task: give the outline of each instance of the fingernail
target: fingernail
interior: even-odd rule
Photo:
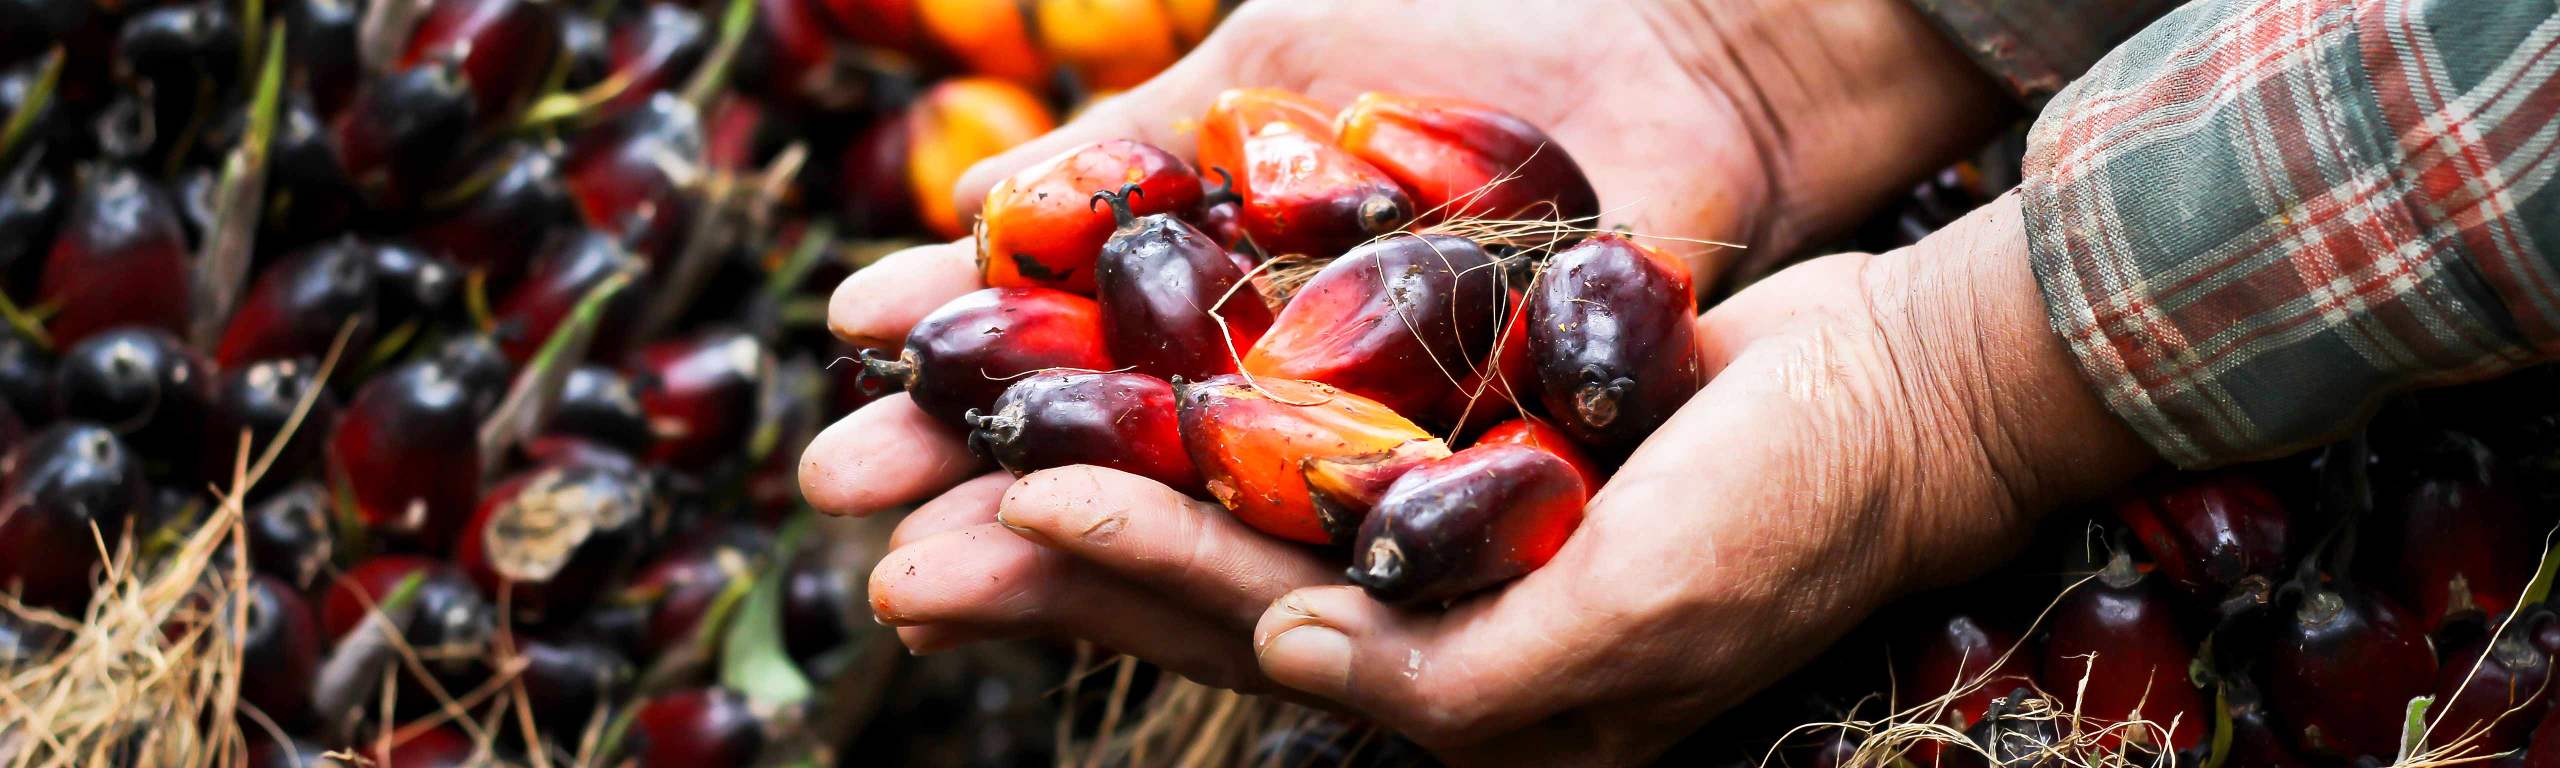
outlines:
[[[1347,687],[1353,650],[1351,640],[1343,633],[1322,625],[1308,624],[1287,630],[1268,641],[1259,656],[1266,675],[1285,685],[1322,696],[1341,691]]]

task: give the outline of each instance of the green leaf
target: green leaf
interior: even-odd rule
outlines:
[[[683,98],[707,114],[713,100],[725,86],[734,62],[742,48],[752,27],[756,12],[756,0],[730,0],[723,16],[717,45],[696,71],[695,75],[682,92]]]
[[[57,46],[47,54],[45,63],[38,73],[36,79],[17,110],[10,114],[6,123],[0,123],[0,160],[7,160],[32,128],[37,117],[47,109],[63,68],[66,54],[62,47]]]
[[[775,561],[764,568],[743,600],[721,646],[720,680],[725,686],[740,692],[759,705],[773,708],[794,707],[805,703],[815,694],[815,687],[790,658],[784,645],[783,628],[784,591],[788,568],[783,565],[809,527],[808,519],[799,517],[777,537]]]
[[[2432,696],[2413,697],[2408,703],[2404,720],[2399,763],[2406,763],[2425,751],[2424,742],[2427,724],[2427,714],[2434,701]]]
[[[284,75],[285,34],[280,20],[270,23],[265,36],[268,42],[250,106],[248,128],[240,144],[229,152],[215,192],[215,218],[197,263],[198,283],[206,296],[193,320],[192,337],[199,349],[208,349],[215,342],[247,280],[266,189],[267,159],[276,124]]]
[[[554,405],[571,369],[581,362],[611,299],[635,280],[636,272],[627,270],[612,275],[590,288],[513,381],[505,398],[484,421],[478,434],[480,455],[490,472],[514,442],[532,437]]]
[[[2547,548],[2537,569],[2524,594],[2520,605],[2529,606],[2541,604],[2546,601],[2552,589],[2556,577],[2560,577],[2560,543],[2553,543]]]
[[[786,298],[818,265],[834,244],[834,232],[832,221],[822,220],[812,223],[806,228],[791,255],[769,275],[766,287],[768,294],[778,301]]]

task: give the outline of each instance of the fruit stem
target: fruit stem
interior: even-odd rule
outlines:
[[[1232,202],[1241,204],[1241,196],[1235,191],[1234,180],[1230,172],[1223,167],[1212,167],[1208,169],[1219,176],[1221,180],[1219,186],[1205,193],[1201,206],[1205,209]]]
[[[970,428],[967,444],[971,451],[978,455],[996,459],[1002,465],[1003,448],[1008,447],[1020,439],[1025,420],[1020,413],[1020,406],[1017,404],[998,413],[983,413],[974,408],[967,410],[962,418]]]
[[[1112,210],[1116,227],[1125,228],[1134,223],[1135,215],[1131,205],[1131,198],[1136,197],[1142,198],[1144,194],[1142,187],[1136,183],[1127,183],[1115,192],[1111,190],[1096,191],[1089,199],[1089,209],[1098,203],[1108,203]]]
[[[902,354],[896,359],[881,358],[874,350],[863,350],[859,356],[863,370],[857,373],[854,384],[867,395],[876,395],[891,391],[880,385],[892,383],[902,390],[911,385],[915,367],[911,354]]]

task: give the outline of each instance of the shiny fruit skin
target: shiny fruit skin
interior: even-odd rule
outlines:
[[[294,359],[260,361],[223,372],[204,438],[204,454],[212,460],[204,466],[211,476],[226,477],[233,467],[258,460],[282,431],[304,396],[320,386],[315,363]],[[313,396],[311,407],[275,459],[266,476],[271,481],[317,476],[327,436],[339,410],[334,396],[324,390]],[[243,453],[242,433],[249,435]]]
[[[658,342],[637,352],[632,371],[633,384],[654,439],[646,458],[654,464],[695,472],[744,453],[746,441],[755,427],[762,383],[773,374],[769,352],[752,336],[741,332],[713,330],[690,337]]]
[[[1487,362],[1500,318],[1503,292],[1493,258],[1471,240],[1445,235],[1399,236],[1362,246],[1331,262],[1299,289],[1244,359],[1244,370],[1254,375],[1320,381],[1387,405],[1400,413],[1427,414],[1457,386],[1457,378]]]
[[[1534,571],[1553,557],[1580,523],[1589,492],[1572,466],[1552,453],[1521,445],[1495,444],[1473,447],[1409,470],[1394,480],[1361,524],[1348,577],[1375,598],[1389,602],[1431,604],[1458,598]]]
[[[366,252],[370,254],[375,278],[376,314],[383,327],[390,328],[414,321],[422,322],[448,318],[459,313],[464,276],[454,264],[401,244],[389,242],[372,242],[365,245]]]
[[[574,637],[558,639],[519,638],[517,652],[526,662],[522,676],[530,708],[539,729],[556,740],[572,744],[596,716],[605,716],[599,705],[610,705],[629,693],[638,676],[634,664],[611,646],[591,639]]]
[[[1299,254],[1321,258],[1337,255],[1375,237],[1397,231],[1413,220],[1416,210],[1410,198],[1392,178],[1313,133],[1294,130],[1267,130],[1242,138],[1236,187],[1240,198],[1241,226],[1255,245],[1270,254]]]
[[[1947,701],[1941,724],[1960,729],[1969,728],[1987,715],[1995,701],[2020,687],[2036,685],[2034,648],[2022,645],[2017,633],[1959,612],[1926,626],[1926,634],[1908,661],[1903,684],[1913,700],[1931,701],[1965,686],[1975,686],[1970,693]],[[1922,745],[1920,751],[1935,754],[1934,745]]]
[[[1182,442],[1173,387],[1165,381],[1142,373],[1052,370],[1036,373],[1013,382],[995,401],[992,410],[972,417],[971,447],[1018,475],[1069,465],[1090,464],[1133,473],[1196,496],[1202,491],[1201,478]]]
[[[2445,744],[2463,740],[2478,754],[2525,748],[2536,724],[2552,703],[2547,686],[2551,681],[2552,659],[2520,632],[2491,639],[2475,640],[2451,653],[2440,667],[2434,687],[2430,744]]]
[[[719,595],[733,580],[751,577],[749,560],[772,550],[771,539],[755,529],[740,527],[718,529],[705,536],[688,536],[689,543],[657,557],[626,582],[613,604],[640,607],[644,618],[634,648],[634,658],[654,658],[680,646],[700,632],[700,624]]]
[[[1318,504],[1319,485],[1333,491],[1356,490],[1381,492],[1402,470],[1449,454],[1445,444],[1384,405],[1323,384],[1275,378],[1226,375],[1176,388],[1180,426],[1185,445],[1211,496],[1259,531],[1288,540],[1319,545],[1349,540],[1377,496],[1337,498]],[[1337,467],[1347,470],[1367,469],[1375,488],[1351,489],[1336,483],[1318,483],[1313,476]]]
[[[1190,211],[1198,206],[1203,192],[1191,167],[1178,156],[1144,143],[1119,139],[1083,145],[1025,168],[991,187],[980,215],[978,262],[983,282],[990,287],[1050,287],[1090,295],[1095,291],[1095,259],[1116,231],[1114,210],[1095,203],[1096,192],[1116,192],[1136,184],[1126,203],[1135,216]]]
[[[331,433],[329,447],[332,482],[354,500],[357,518],[379,535],[410,542],[434,552],[449,548],[473,509],[480,482],[477,425],[470,389],[456,371],[436,361],[413,361],[370,380],[358,390]]]
[[[287,81],[302,83],[320,114],[333,114],[349,101],[364,73],[358,50],[358,40],[364,6],[351,0],[290,0],[277,9],[285,21],[289,55],[285,63],[291,72]]]
[[[2248,576],[2272,576],[2284,567],[2290,516],[2282,501],[2254,476],[2236,471],[2197,476],[2182,475],[2116,503],[2115,511],[2144,547],[2161,574],[2178,588],[2200,597],[2216,599]]]
[[[0,330],[0,396],[14,413],[22,418],[39,422],[49,419],[53,412],[53,372],[56,362],[51,355],[13,329]]]
[[[1494,425],[1476,438],[1474,445],[1497,444],[1523,445],[1556,455],[1574,469],[1588,491],[1596,493],[1607,479],[1607,472],[1566,434],[1545,422],[1528,419],[1515,419]]]
[[[403,636],[429,670],[442,677],[477,668],[498,626],[497,609],[456,565],[430,558],[410,555],[379,555],[354,564],[331,586],[318,608],[322,635],[334,642],[358,626],[413,573],[421,579],[412,601],[416,616]]]
[[[2507,489],[2495,484],[2486,469],[2485,449],[2465,438],[2454,437],[2450,456],[2434,458],[2399,499],[2402,519],[2398,563],[2389,576],[2393,595],[2422,632],[2433,634],[2453,621],[2482,619],[2507,612],[2535,574],[2539,546],[2516,546],[2517,541],[2540,541],[2544,524]]]
[[[636,744],[632,754],[638,768],[680,768],[752,765],[765,742],[763,726],[743,696],[723,688],[701,688],[674,692],[651,698],[638,706],[629,737]]]
[[[1161,0],[1036,0],[1033,12],[1041,46],[1050,57],[1077,74],[1087,88],[1123,90],[1137,86],[1170,66],[1180,55],[1172,16]]]
[[[899,360],[884,367],[902,368],[905,387],[925,414],[954,427],[965,428],[968,410],[992,412],[996,400],[1017,376],[1042,369],[1065,368],[1097,371],[1115,369],[1104,343],[1099,309],[1093,300],[1056,290],[1037,288],[989,288],[962,295],[934,311],[912,327]]]
[[[644,104],[578,136],[569,145],[562,164],[565,183],[585,223],[594,230],[611,233],[637,233],[629,247],[653,262],[672,260],[685,241],[694,217],[695,188],[708,174],[700,161],[705,155],[705,132],[697,108],[670,93],[653,94]]]
[[[939,82],[918,99],[908,113],[907,181],[910,195],[928,232],[950,240],[970,234],[971,228],[952,198],[960,177],[974,164],[1054,129],[1058,118],[1033,93],[1009,81],[981,77],[963,77]]]
[[[425,357],[452,372],[465,389],[473,419],[485,419],[495,410],[513,381],[515,365],[506,357],[496,341],[487,334],[471,332],[449,335],[433,348],[425,352]]]
[[[1536,370],[1529,351],[1527,306],[1524,294],[1510,290],[1502,314],[1507,317],[1500,336],[1485,357],[1469,361],[1457,383],[1440,401],[1424,412],[1424,416],[1437,423],[1453,425],[1459,429],[1517,415],[1524,404],[1535,404],[1538,399]]]
[[[1600,211],[1597,194],[1584,172],[1562,147],[1531,123],[1496,108],[1464,100],[1372,92],[1360,95],[1336,119],[1337,142],[1345,149],[1403,184],[1426,223],[1461,218],[1595,220]]]
[[[335,116],[330,126],[339,165],[365,199],[381,207],[406,208],[425,198],[433,183],[449,173],[448,164],[462,152],[474,121],[474,96],[458,63],[436,59],[371,81],[357,92],[352,102]]]
[[[491,283],[504,285],[523,273],[545,239],[540,235],[565,222],[574,221],[575,209],[561,180],[560,158],[536,144],[520,142],[500,147],[477,173],[489,177],[484,185],[467,198],[435,213],[432,221],[407,233],[417,245],[467,269],[485,272]]]
[[[316,482],[305,480],[248,506],[243,522],[251,565],[256,572],[284,579],[300,589],[312,587],[332,557],[334,537],[328,488]]]
[[[0,177],[0,270],[6,270],[34,255],[53,240],[56,223],[66,208],[68,196],[58,178],[38,162],[39,158],[34,152],[22,152],[20,159]]]
[[[611,75],[626,79],[625,90],[613,97],[604,109],[609,113],[616,113],[643,105],[652,94],[681,86],[710,49],[711,32],[700,13],[680,5],[653,1],[642,11],[620,23],[612,32],[608,49]]]
[[[633,382],[608,366],[586,365],[572,370],[563,382],[560,395],[543,430],[545,436],[568,436],[592,441],[637,456],[647,454],[655,441],[648,415],[641,405]]]
[[[2209,709],[2187,676],[2195,648],[2181,628],[2168,595],[2134,569],[2129,556],[2119,553],[2104,573],[2070,592],[2052,612],[2041,675],[2045,681],[2078,681],[2076,704],[2081,714],[2106,723],[2146,721],[2168,729],[2166,746],[2156,740],[2162,735],[2157,728],[2123,729],[2102,737],[2104,743],[2160,753],[2196,747],[2210,726]]]
[[[925,32],[943,52],[959,60],[969,72],[1025,85],[1042,84],[1049,75],[1049,65],[1034,42],[1031,18],[1026,7],[1014,0],[918,0],[918,9]]]
[[[477,127],[484,131],[501,128],[538,94],[563,51],[558,6],[531,0],[433,0],[427,4],[395,66],[407,69],[432,60],[457,59],[475,101],[472,112]]]
[[[1095,272],[1105,339],[1115,360],[1154,377],[1199,379],[1236,371],[1243,352],[1252,349],[1273,323],[1273,312],[1231,253],[1179,218],[1160,214],[1139,218],[1119,229],[1103,247]]]
[[[1602,233],[1551,257],[1529,294],[1529,349],[1537,370],[1543,404],[1559,426],[1586,445],[1605,454],[1624,454],[1670,418],[1706,382],[1695,341],[1695,301],[1688,268],[1666,255],[1618,235]]]
[[[2431,692],[2437,673],[2436,657],[2428,638],[2388,599],[2347,585],[2331,585],[2304,589],[2298,597],[2288,601],[2291,613],[2280,622],[2267,663],[2269,701],[2303,753],[2338,759],[2395,755],[2407,700]]]
[[[58,348],[68,348],[95,333],[125,324],[185,333],[191,305],[193,265],[175,206],[160,189],[128,167],[91,166],[76,198],[61,221],[37,291],[39,303],[57,308],[44,327]]]
[[[275,577],[260,575],[248,580],[247,618],[240,622],[240,696],[243,703],[257,707],[264,715],[280,723],[303,723],[312,715],[310,697],[324,646],[313,611],[296,587]]]
[[[845,145],[837,159],[834,192],[837,215],[850,233],[869,236],[883,236],[907,232],[918,226],[918,200],[908,174],[912,137],[917,120],[904,111],[880,117]]]
[[[124,327],[93,334],[66,352],[55,368],[55,413],[62,417],[90,421],[111,428],[148,459],[183,475],[198,468],[198,451],[208,416],[213,414],[219,380],[214,366],[176,336],[154,328]]]
[[[514,620],[521,625],[540,625],[585,607],[610,584],[637,566],[651,526],[651,486],[635,474],[592,467],[546,465],[504,480],[482,500],[456,546],[455,559],[486,594],[506,594]]]
[[[1333,141],[1332,125],[1334,112],[1332,107],[1296,92],[1270,88],[1236,88],[1221,92],[1213,101],[1201,124],[1197,150],[1198,168],[1208,176],[1224,169],[1230,179],[1242,180],[1247,168],[1244,147],[1248,138],[1267,132],[1303,132],[1327,142]]]
[[[368,349],[377,325],[371,313],[376,303],[372,255],[350,237],[312,248],[265,268],[243,297],[227,325],[215,351],[215,361],[227,368],[267,359],[306,358],[315,362],[326,355],[343,325],[352,319],[356,326],[346,348],[357,351]]]
[[[0,519],[0,590],[13,590],[24,603],[79,617],[89,601],[100,562],[98,540],[112,544],[124,535],[128,519],[144,506],[146,490],[140,460],[107,428],[79,422],[60,422],[30,437],[6,455],[5,494],[12,514]]]
[[[543,247],[526,277],[493,308],[505,357],[520,365],[529,361],[568,318],[588,291],[616,274],[640,270],[640,259],[618,241],[598,230],[580,229],[554,235]],[[612,349],[627,326],[636,318],[637,305],[618,296],[606,311],[590,350],[599,354]],[[624,297],[636,297],[642,292],[626,290]]]

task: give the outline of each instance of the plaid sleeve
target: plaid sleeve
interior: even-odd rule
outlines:
[[[1933,19],[1976,63],[2009,86],[2014,94],[2031,104],[2048,97],[2083,72],[2118,43],[2186,0],[1912,0],[1913,4]]]
[[[2550,0],[2197,0],[2136,36],[2056,97],[2031,132],[2023,198],[2031,252],[2052,323],[2105,403],[2171,461],[2190,467],[2272,455],[2332,438],[2361,421],[2381,396],[2410,387],[2483,378],[2560,354],[2560,196],[2548,189],[2560,157],[2560,12]]]

